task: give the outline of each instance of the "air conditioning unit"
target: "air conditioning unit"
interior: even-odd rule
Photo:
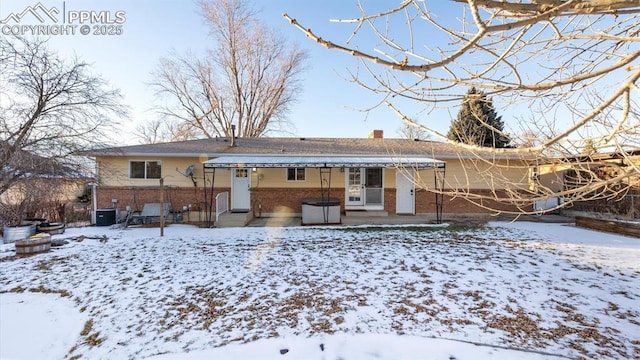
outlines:
[[[119,209],[113,208],[105,208],[101,209],[96,209],[96,226],[108,226],[116,224],[119,217]]]

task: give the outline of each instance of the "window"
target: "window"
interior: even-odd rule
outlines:
[[[288,168],[287,171],[287,181],[305,181],[306,179],[306,175],[305,168]]]
[[[382,188],[382,179],[383,175],[382,168],[367,168],[365,173],[366,175],[366,187],[369,188]]]
[[[130,178],[135,179],[160,179],[162,166],[161,165],[161,161],[130,161]]]

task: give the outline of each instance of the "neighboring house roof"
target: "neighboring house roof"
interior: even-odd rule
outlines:
[[[368,156],[427,156],[443,160],[463,157],[474,158],[479,155],[499,159],[520,159],[522,155],[496,155],[488,150],[485,154],[471,154],[461,148],[451,144],[441,142],[403,139],[357,138],[264,138],[237,138],[235,142],[236,146],[231,146],[229,138],[221,138],[203,139],[175,142],[116,147],[97,149],[84,154],[91,156],[134,156],[215,157],[225,155],[322,155],[351,156],[355,155]]]
[[[613,152],[595,153],[587,155],[578,155],[571,157],[566,157],[567,161],[574,162],[589,162],[600,161],[619,160],[623,160],[629,158],[637,158],[640,154],[640,150],[636,149],[625,149],[624,152],[619,151]]]
[[[41,156],[22,149],[15,149],[6,141],[0,141],[0,158],[5,163],[0,169],[4,176],[14,177],[16,176],[32,178],[89,178],[92,176],[83,173],[78,169],[73,168],[60,162],[59,159]]]
[[[579,154],[571,156],[567,156],[560,158],[545,158],[538,162],[537,165],[542,166],[548,165],[549,166],[555,166],[561,163],[565,165],[578,164],[587,164],[602,165],[608,163],[617,163],[621,165],[629,165],[628,161],[636,164],[640,164],[640,149],[636,148],[624,148],[620,150],[605,152],[598,152],[590,154]]]

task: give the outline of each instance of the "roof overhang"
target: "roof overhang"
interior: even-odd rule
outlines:
[[[205,168],[285,168],[295,167],[316,168],[346,168],[369,167],[406,167],[420,169],[443,168],[446,162],[427,157],[405,157],[383,156],[308,156],[300,155],[298,156],[222,156],[202,162]]]

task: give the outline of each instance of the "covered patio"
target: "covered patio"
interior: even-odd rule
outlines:
[[[205,178],[205,200],[207,212],[207,222],[212,225],[214,218],[213,214],[217,169],[232,169],[232,178],[249,178],[248,184],[239,183],[238,189],[247,188],[249,197],[252,189],[249,175],[259,169],[318,169],[319,185],[313,197],[303,201],[303,224],[312,224],[304,221],[310,217],[311,212],[317,212],[312,216],[317,224],[341,223],[340,218],[336,221],[335,211],[339,214],[348,207],[353,207],[361,204],[360,208],[364,210],[370,209],[361,198],[381,200],[384,190],[381,179],[379,185],[371,186],[365,182],[376,178],[376,169],[396,169],[397,173],[409,173],[413,175],[414,171],[434,169],[435,218],[437,223],[442,223],[442,213],[444,182],[446,162],[423,156],[329,156],[307,155],[254,155],[250,156],[230,155],[215,158],[203,162],[203,171]],[[341,173],[345,172],[345,209],[340,208],[340,198],[336,198],[336,192],[332,193],[332,179],[333,169],[339,169]],[[410,196],[414,196],[414,190],[412,186],[409,190]],[[404,190],[396,188],[398,192]]]

